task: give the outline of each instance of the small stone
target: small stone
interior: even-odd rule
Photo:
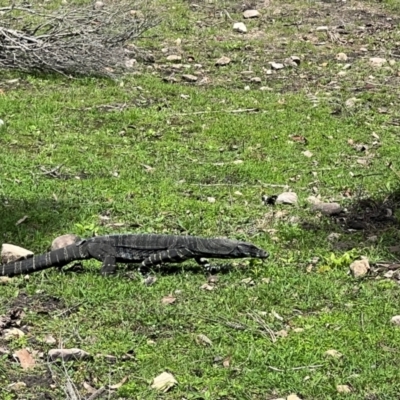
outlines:
[[[168,60],[166,61],[175,62],[183,60],[181,59],[183,58],[179,55],[169,55],[166,59]]]
[[[346,54],[341,52],[342,53],[338,53],[336,56],[336,60],[341,61],[347,61],[348,57]]]
[[[133,59],[127,59],[124,64],[125,64],[125,67],[129,69],[133,68],[137,63],[137,60],[132,58]]]
[[[66,246],[74,244],[81,240],[80,237],[74,234],[64,234],[54,239],[51,245],[51,251],[66,247]]]
[[[207,336],[203,334],[198,334],[196,338],[197,343],[204,345],[211,346],[212,346],[212,342]]]
[[[241,280],[241,284],[242,283],[246,285],[253,286],[255,285],[255,283],[252,278],[245,278]]]
[[[155,276],[150,275],[148,276],[143,280],[143,284],[146,286],[151,286],[157,281],[157,277]]]
[[[231,59],[225,56],[223,56],[215,62],[215,66],[223,66],[228,65],[231,61]]]
[[[391,323],[395,325],[400,326],[400,315],[397,315],[391,318]]]
[[[53,344],[57,343],[57,340],[51,335],[49,334],[45,336],[44,341],[45,343],[53,345]]]
[[[361,260],[357,260],[353,262],[350,266],[350,270],[352,274],[355,278],[359,278],[365,276],[368,272],[370,269],[369,260],[365,257],[364,256]]]
[[[330,216],[336,215],[342,212],[342,207],[337,203],[324,203],[320,202],[322,203],[313,204],[312,208],[312,211],[316,212],[316,211],[320,212],[325,215]]]
[[[285,330],[281,330],[276,332],[275,331],[275,335],[278,337],[282,337],[283,338],[288,336],[288,332]]]
[[[3,120],[1,118],[0,121],[0,128],[5,124]]]
[[[254,83],[260,83],[262,82],[261,78],[257,77],[252,77],[250,81]]]
[[[178,383],[172,374],[171,374],[167,372],[164,372],[155,378],[154,377],[153,383],[150,387],[158,391],[166,392],[171,388]]]
[[[388,62],[387,61],[387,60],[383,58],[377,57],[373,57],[369,59],[369,64],[373,67],[377,67],[377,68],[381,67]]]
[[[351,390],[350,386],[346,385],[337,385],[336,388],[338,393],[351,393],[352,390]]]
[[[235,22],[233,26],[233,30],[242,33],[247,33],[247,29],[246,25],[242,22]]]
[[[276,200],[276,204],[296,204],[298,201],[298,197],[296,193],[292,192],[284,192],[279,195],[278,196]]]
[[[286,400],[303,400],[295,394],[290,394],[287,398]]]
[[[284,68],[284,64],[275,62],[269,62],[270,65],[273,70],[279,70]]]
[[[13,391],[16,392],[20,391],[26,388],[26,386],[27,386],[25,382],[19,381],[21,382],[16,382],[9,385],[8,384],[8,389]]]
[[[343,65],[343,70],[346,70],[351,69],[352,66],[353,65],[348,63]]]
[[[348,99],[345,101],[345,106],[348,108],[353,108],[355,105],[357,101],[357,98],[353,97]]]
[[[289,67],[294,67],[294,68],[298,66],[298,64],[292,60],[293,59],[289,57],[284,60],[284,66]]]
[[[329,356],[335,358],[340,358],[344,355],[338,351],[334,349],[329,349],[331,350],[327,350],[324,354],[327,356]]]
[[[2,276],[1,278],[0,276],[0,284],[4,284],[4,285],[9,283],[12,282],[12,278],[6,276]]]
[[[25,334],[24,332],[17,328],[9,328],[11,329],[7,329],[3,330],[3,336],[4,340],[9,341],[23,337]]]
[[[243,12],[243,16],[245,19],[256,18],[260,17],[260,15],[259,11],[255,10],[247,10]]]
[[[316,31],[319,32],[324,32],[329,30],[328,26],[320,26],[316,28]]]
[[[317,197],[313,196],[309,196],[307,199],[308,202],[312,204],[317,204],[322,203],[320,199]]]
[[[303,155],[309,158],[310,158],[314,155],[313,154],[311,151],[307,150],[301,153],[303,154]]]
[[[101,1],[96,1],[94,4],[94,8],[95,10],[99,10],[103,8],[104,8],[104,3]]]
[[[198,77],[194,75],[188,74],[184,74],[186,75],[182,75],[182,79],[188,82],[196,82],[198,79]]]
[[[211,291],[215,289],[215,287],[206,283],[207,284],[202,284],[204,285],[200,286],[200,289],[204,290]]]
[[[300,65],[301,62],[300,57],[296,56],[290,56],[290,57],[292,60],[294,62],[298,65]]]
[[[1,263],[4,264],[11,262],[21,259],[29,258],[29,257],[33,256],[34,253],[28,250],[21,247],[10,244],[3,243],[1,250]]]
[[[339,239],[341,235],[338,233],[332,232],[334,233],[329,234],[327,238],[328,241],[333,242],[338,240]]]
[[[251,90],[250,85],[249,87],[248,85],[244,87],[244,90],[248,91]]]

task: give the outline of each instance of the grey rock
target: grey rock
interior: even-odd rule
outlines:
[[[51,251],[52,251],[65,247],[69,245],[74,244],[81,240],[80,237],[74,234],[64,234],[54,239],[51,245]]]

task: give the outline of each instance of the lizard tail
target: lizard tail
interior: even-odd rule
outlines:
[[[63,266],[72,261],[85,259],[89,257],[86,246],[82,245],[73,244],[44,254],[34,256],[23,260],[0,265],[0,276],[6,276],[11,277],[17,275],[31,273],[53,267]]]

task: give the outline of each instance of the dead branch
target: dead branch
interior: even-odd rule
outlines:
[[[144,61],[151,61],[151,56],[134,46],[132,42],[142,36],[144,32],[157,25],[160,21],[151,12],[147,0],[138,0],[134,2],[126,0],[103,3],[99,6],[63,6],[52,12],[48,12],[43,6],[20,6],[16,5],[0,8],[1,21],[0,26],[0,69],[15,70],[31,73],[36,71],[43,73],[54,72],[69,76],[81,75],[86,76],[113,76],[124,71],[130,67],[129,58]]]

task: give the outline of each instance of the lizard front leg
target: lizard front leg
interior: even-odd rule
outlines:
[[[91,256],[97,260],[103,263],[100,273],[104,276],[110,275],[116,273],[116,251],[114,247],[108,243],[101,242],[99,243],[93,243],[88,245],[88,251]]]

